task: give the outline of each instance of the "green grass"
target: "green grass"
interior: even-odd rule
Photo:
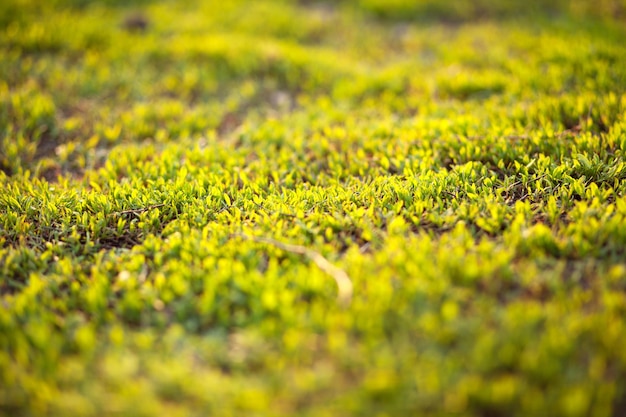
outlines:
[[[624,1],[336,1],[141,1],[130,7],[124,2],[4,0],[0,12],[0,416],[568,416],[619,417],[626,413],[626,23]]]

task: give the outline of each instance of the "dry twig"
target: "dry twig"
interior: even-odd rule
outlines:
[[[138,215],[144,212],[148,211],[165,206],[164,202],[159,204],[157,204],[142,208],[119,211],[111,213],[111,215],[127,215],[129,214]]]
[[[259,243],[269,244],[287,252],[303,256],[315,263],[317,267],[334,279],[338,288],[338,300],[341,305],[346,306],[350,303],[353,292],[353,285],[351,280],[345,271],[335,266],[322,255],[318,252],[303,246],[290,244],[278,241],[267,237],[253,236],[240,233],[231,236],[241,238]]]

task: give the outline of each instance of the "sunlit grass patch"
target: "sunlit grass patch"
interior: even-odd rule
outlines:
[[[5,2],[0,7],[0,414],[13,416],[310,415],[620,416],[626,408],[626,323],[626,162],[626,61],[623,2],[458,2],[361,0],[352,2],[260,1],[100,3],[62,0]]]

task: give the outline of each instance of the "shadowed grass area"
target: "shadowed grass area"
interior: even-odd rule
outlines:
[[[0,415],[15,416],[450,416],[620,416],[626,413],[626,181],[626,92],[625,3],[621,1],[378,1],[164,1],[120,2],[7,0],[0,7]]]

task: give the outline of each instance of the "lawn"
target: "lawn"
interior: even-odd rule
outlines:
[[[0,5],[0,416],[309,416],[623,417],[626,413],[626,4],[623,0],[509,0],[199,1],[1,0]]]

